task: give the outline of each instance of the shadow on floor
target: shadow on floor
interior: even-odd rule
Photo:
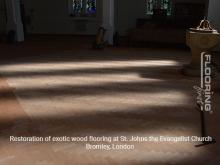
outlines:
[[[79,134],[85,135],[89,132],[98,132],[100,136],[105,133],[110,134],[114,134],[126,132],[126,133],[135,134],[139,132],[158,133],[165,133],[174,134],[186,131],[186,133],[191,132],[198,136],[199,132],[199,117],[196,111],[192,108],[188,108],[179,106],[171,107],[172,106],[162,107],[158,106],[152,107],[147,106],[145,107],[133,108],[132,110],[122,109],[107,110],[87,112],[82,112],[74,113],[74,110],[64,116],[60,115],[48,116],[49,117],[44,116],[34,117],[30,119],[25,117],[21,117],[11,121],[8,119],[1,119],[0,123],[1,127],[7,126],[7,132],[5,129],[1,131],[0,137],[1,139],[5,138],[7,139],[9,134],[13,135],[22,136],[27,136],[27,134],[31,134],[34,136],[73,136]],[[38,131],[41,131],[40,135]]]

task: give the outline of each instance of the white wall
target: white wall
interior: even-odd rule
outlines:
[[[94,34],[97,32],[97,28],[101,25],[101,13],[102,13],[100,8],[102,8],[101,1],[102,0],[98,0],[97,3],[98,12],[96,18],[90,18],[82,20],[83,19],[75,19],[74,17],[70,17],[69,8],[69,4],[68,0],[42,0],[44,1],[36,0],[24,0],[27,19],[29,23],[27,27],[29,33],[42,34],[86,34],[91,35],[89,34]]]
[[[212,26],[220,32],[220,0],[210,0],[209,3],[209,10],[208,17],[210,21]],[[216,48],[216,50],[220,51],[220,43]]]

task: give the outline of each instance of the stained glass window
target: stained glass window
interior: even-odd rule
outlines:
[[[73,14],[76,16],[80,16],[82,13],[83,5],[82,4],[82,0],[73,0]]]
[[[95,15],[96,13],[96,0],[87,0],[86,11],[87,14],[91,15]]]
[[[96,0],[72,0],[73,4],[73,15],[76,16],[95,16],[96,14]]]
[[[163,9],[166,9],[167,11],[167,15],[171,15],[172,9],[172,7],[171,0],[164,0],[163,3]]]
[[[146,14],[149,15],[153,15],[153,9],[163,9],[167,10],[167,15],[171,15],[172,9],[172,7],[171,0],[146,0]]]
[[[151,15],[153,14],[153,0],[146,0],[146,8],[147,6],[146,14]]]

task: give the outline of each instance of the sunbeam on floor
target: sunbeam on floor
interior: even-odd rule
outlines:
[[[96,56],[92,50],[80,51],[80,57],[89,56],[89,59],[78,60],[69,56],[66,62],[65,57],[59,56],[60,60],[55,60],[50,56],[45,58],[29,57],[30,62],[19,59],[15,62],[3,62],[0,66],[0,74],[4,77],[0,77],[0,95],[1,109],[0,122],[1,126],[0,143],[0,164],[9,165],[20,162],[16,164],[50,165],[58,165],[63,164],[67,165],[78,164],[120,164],[133,165],[188,164],[203,164],[208,161],[214,165],[219,159],[217,150],[207,147],[195,149],[196,142],[128,142],[136,147],[132,150],[121,151],[85,150],[86,142],[69,143],[65,142],[54,142],[42,143],[38,142],[30,143],[9,142],[9,136],[38,136],[45,137],[50,136],[61,137],[66,136],[70,137],[101,136],[113,137],[120,136],[189,136],[199,136],[199,116],[195,108],[195,92],[192,87],[196,85],[197,79],[185,77],[181,73],[184,57],[176,55],[176,52],[167,52],[160,59],[157,55],[164,52],[150,50],[141,58],[131,57],[128,53],[137,54],[136,50],[128,51],[121,50],[123,58],[115,56],[114,51],[110,49],[104,52],[109,55],[107,59],[97,60],[100,52]],[[117,144],[125,144],[125,142],[117,142]],[[91,51],[93,55],[87,54]],[[90,144],[97,144],[96,141]],[[174,56],[173,60],[169,56]],[[189,52],[180,52],[184,54]]]

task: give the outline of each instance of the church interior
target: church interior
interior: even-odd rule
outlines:
[[[217,165],[220,161],[220,133],[217,126],[220,122],[220,85],[220,0],[71,0],[0,0],[0,161],[0,165],[146,165]],[[212,67],[210,97],[211,111],[203,113],[198,107],[198,97],[202,92],[194,87],[200,86],[201,78],[200,54],[204,52],[211,55],[210,69]],[[32,141],[12,140],[12,137],[56,137],[61,140]],[[189,141],[180,141],[158,140],[149,141],[149,137],[194,137]],[[64,141],[68,137],[91,137],[104,138],[100,140],[92,140]],[[208,144],[203,143],[205,136],[212,137],[217,142]],[[134,140],[122,140],[127,138],[136,137],[148,137],[148,141]],[[115,142],[105,140],[105,136],[112,138],[119,137]],[[120,148],[107,149],[103,146],[112,146],[113,143]],[[94,148],[99,145],[104,148]],[[200,143],[205,144],[198,147]]]

